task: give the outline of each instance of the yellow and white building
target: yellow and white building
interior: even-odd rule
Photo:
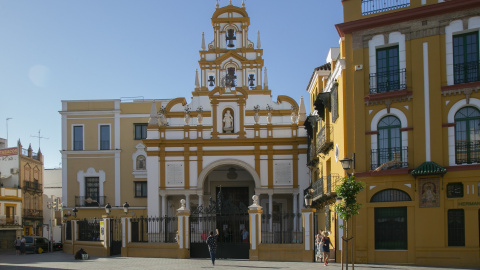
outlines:
[[[161,99],[126,102],[119,100],[94,100],[62,101],[62,168],[64,212],[68,217],[75,206],[78,210],[78,217],[99,217],[106,212],[103,207],[109,202],[113,207],[112,215],[123,213],[121,207],[126,201],[130,206],[129,214],[136,216],[174,216],[180,205],[180,199],[185,199],[187,209],[194,209],[204,205],[222,189],[226,197],[233,196],[239,205],[249,206],[253,195],[259,195],[265,213],[274,211],[300,213],[303,203],[303,190],[309,186],[308,170],[305,166],[307,159],[307,136],[303,125],[306,116],[302,98],[299,103],[289,96],[278,96],[275,101],[268,86],[267,71],[264,63],[259,33],[255,34],[256,44],[249,39],[248,32],[250,21],[244,5],[237,7],[230,4],[221,8],[218,4],[211,19],[213,28],[213,40],[207,44],[202,36],[199,67],[195,74],[195,87],[190,98]]]
[[[479,40],[480,18],[480,2],[473,0],[442,1],[434,0],[401,0],[397,1],[357,0],[344,0],[344,22],[336,26],[341,38],[338,52],[328,59],[331,68],[317,68],[308,87],[316,117],[312,116],[311,139],[316,145],[316,153],[309,158],[309,167],[326,186],[325,176],[336,174],[345,176],[338,160],[355,156],[354,173],[357,180],[365,183],[365,189],[358,195],[358,201],[363,205],[358,216],[354,217],[349,227],[353,235],[353,255],[355,263],[391,263],[467,267],[478,267],[480,263],[479,249],[480,237],[480,182],[479,173],[480,105]],[[316,205],[332,210],[332,194],[325,191],[317,192]],[[339,250],[343,231],[337,229],[336,241]],[[330,222],[342,223],[331,217]]]

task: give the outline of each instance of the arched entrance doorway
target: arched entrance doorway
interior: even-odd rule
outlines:
[[[248,206],[251,198],[254,194],[255,190],[255,183],[254,176],[241,164],[237,162],[226,164],[223,162],[215,167],[211,168],[204,174],[204,178],[199,178],[199,186],[202,186],[203,194],[199,198],[198,205],[192,204],[190,220],[191,241],[190,248],[190,257],[195,258],[208,258],[209,254],[205,241],[210,231],[219,230],[219,235],[217,239],[217,258],[249,259],[249,225]]]

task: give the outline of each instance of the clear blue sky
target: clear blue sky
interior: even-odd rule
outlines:
[[[0,89],[2,100],[0,108],[0,137],[6,138],[7,117],[14,118],[8,121],[9,146],[13,148],[19,138],[26,149],[30,143],[35,152],[39,149],[38,132],[47,139],[41,139],[41,150],[45,157],[45,168],[59,167],[61,162],[61,118],[58,112],[61,108],[61,100],[110,99],[139,96],[150,99],[185,97],[189,101],[194,87],[195,70],[198,66],[202,32],[207,44],[213,40],[211,20],[216,4],[215,0],[18,0],[0,0]],[[257,44],[257,29],[261,34],[261,43],[268,72],[268,81],[274,100],[280,95],[288,95],[298,101],[304,96],[308,113],[308,95],[306,88],[314,68],[325,63],[329,47],[338,47],[339,38],[334,25],[343,21],[341,0],[245,0],[246,9],[250,17],[249,39]],[[228,5],[228,0],[220,0],[220,6]],[[241,0],[232,0],[234,5],[241,6]]]

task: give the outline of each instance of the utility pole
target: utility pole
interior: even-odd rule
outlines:
[[[39,142],[39,149],[41,148],[40,145],[41,139],[50,139],[46,137],[42,137],[40,134],[40,129],[38,132],[38,135],[31,135],[31,137],[35,137],[38,138]]]
[[[6,130],[7,136],[6,137],[7,141],[6,148],[8,148],[8,120],[14,119],[9,117],[7,118],[6,119]]]

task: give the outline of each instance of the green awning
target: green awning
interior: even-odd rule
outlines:
[[[431,161],[428,161],[423,163],[419,166],[410,172],[412,173],[410,174],[416,177],[417,176],[437,175],[444,175],[447,171],[447,169],[441,166],[436,163]]]

